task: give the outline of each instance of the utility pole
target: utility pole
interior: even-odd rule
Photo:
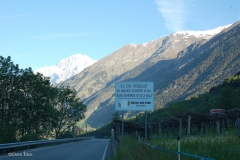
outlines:
[[[147,111],[145,111],[145,141],[147,138]]]
[[[124,110],[122,113],[122,139],[123,141],[124,133]]]

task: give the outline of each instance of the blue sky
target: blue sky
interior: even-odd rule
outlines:
[[[233,23],[240,20],[240,0],[100,0],[10,0],[0,0],[0,55],[5,57],[10,56],[15,64],[19,64],[20,68],[32,67],[34,70],[46,66],[51,66],[56,65],[58,61],[71,55],[80,53],[88,56],[95,60],[99,60],[125,45],[130,43],[139,44],[154,40],[162,36],[168,35],[176,31],[183,30],[206,30]]]

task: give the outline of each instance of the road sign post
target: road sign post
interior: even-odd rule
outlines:
[[[148,128],[147,123],[147,111],[145,111],[145,141],[147,138],[147,126]]]
[[[122,117],[122,139],[123,141],[124,131],[124,112],[123,110]]]
[[[115,110],[118,111],[123,111],[123,115],[124,117],[124,111],[135,110],[141,111],[145,111],[145,138],[147,138],[147,111],[155,109],[154,108],[154,86],[153,82],[116,82],[115,85]],[[122,137],[123,139],[124,126],[123,116],[122,118]]]

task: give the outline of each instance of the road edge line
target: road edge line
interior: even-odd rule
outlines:
[[[102,159],[102,160],[106,160],[105,159],[107,148],[109,143],[108,142],[104,152]]]

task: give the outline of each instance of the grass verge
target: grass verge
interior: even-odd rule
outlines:
[[[208,158],[212,158],[218,160],[238,160],[240,156],[240,137],[231,133],[226,133],[224,134],[216,134],[196,136],[186,137],[182,138],[180,142],[181,144],[181,152],[185,152],[191,154],[202,156],[204,156]],[[145,145],[139,143],[137,137],[125,136],[124,140],[120,144],[116,156],[110,160],[153,160],[157,159],[166,160],[176,160],[178,155],[158,150]],[[171,150],[177,152],[177,138],[171,138],[167,137],[165,138],[154,137],[146,142],[157,147],[166,149]],[[181,155],[181,160],[196,160],[197,158],[185,156],[186,155]]]

